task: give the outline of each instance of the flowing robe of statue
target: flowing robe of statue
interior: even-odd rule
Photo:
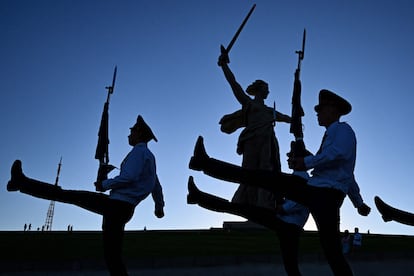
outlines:
[[[243,106],[242,109],[231,114],[225,115],[220,122],[222,131],[228,133],[234,132],[237,128],[244,127],[239,137],[237,148],[237,153],[243,155],[242,167],[250,169],[281,170],[279,148],[278,142],[276,138],[274,130],[275,112],[273,108],[268,107],[262,102],[251,99]],[[241,203],[245,203],[262,207],[271,208],[275,208],[275,199],[272,193],[260,188],[244,185],[240,185],[232,198],[232,202]],[[276,111],[276,117],[284,116]]]

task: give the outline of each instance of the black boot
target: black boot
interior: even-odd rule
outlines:
[[[204,167],[205,163],[209,158],[209,157],[206,152],[203,142],[203,137],[199,136],[196,143],[194,150],[194,153],[190,160],[189,167],[191,169],[199,171],[202,171]]]
[[[11,180],[7,183],[7,191],[17,191],[40,198],[52,200],[59,200],[62,194],[62,190],[59,186],[40,181],[26,177],[22,171],[22,164],[20,160],[16,160],[13,164],[11,170]]]
[[[245,169],[239,166],[209,157],[205,149],[203,142],[203,137],[199,135],[194,149],[194,153],[189,163],[189,168],[195,170],[204,172],[204,174],[214,177],[214,178],[234,183],[250,185],[263,188],[273,192],[279,192],[274,189],[275,184],[277,181],[278,174],[272,171],[264,170],[257,170]]]
[[[188,189],[187,200],[187,204],[197,204],[198,202],[198,196],[200,192],[198,188],[196,186],[194,182],[194,180],[192,176],[190,176],[188,180]]]
[[[25,181],[26,178],[22,171],[22,164],[20,160],[15,160],[11,168],[11,178],[7,185],[7,191],[19,191],[21,186],[21,183]]]
[[[210,210],[218,212],[226,212],[231,210],[231,204],[228,200],[220,198],[216,196],[200,191],[197,187],[192,176],[190,176],[188,182],[188,187],[187,204],[197,204],[201,207]]]
[[[188,182],[188,187],[187,204],[196,204],[203,208],[216,212],[227,213],[243,217],[256,223],[261,224],[266,227],[270,229],[277,229],[277,224],[279,223],[276,218],[276,214],[275,210],[271,210],[266,208],[244,204],[233,203],[227,200],[201,191],[197,188],[195,184],[192,176],[190,176]]]

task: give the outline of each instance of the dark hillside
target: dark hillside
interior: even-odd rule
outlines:
[[[215,230],[152,231],[127,231],[125,237],[124,254],[129,266],[141,267],[210,265],[235,264],[253,262],[280,262],[278,239],[272,231],[260,230],[227,231],[219,229]],[[48,232],[0,232],[0,240],[2,249],[0,253],[0,266],[2,271],[14,270],[18,267],[35,270],[49,268],[60,269],[89,268],[100,268],[104,266],[101,239],[101,232],[90,231],[60,232],[56,231]],[[363,238],[363,250],[350,258],[358,258],[362,260],[380,260],[384,258],[414,258],[414,236],[409,236],[365,234]],[[319,261],[324,258],[321,253],[317,232],[304,232],[301,239],[301,261]]]

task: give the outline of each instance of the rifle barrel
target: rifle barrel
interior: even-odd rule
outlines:
[[[111,86],[107,86],[105,87],[108,91],[106,102],[109,103],[110,97],[110,96],[114,91],[115,84],[117,72],[117,66],[115,66],[113,76],[112,84]]]
[[[62,158],[61,156],[60,161],[58,165],[57,173],[55,181],[55,186],[58,186],[60,172],[62,163]]]

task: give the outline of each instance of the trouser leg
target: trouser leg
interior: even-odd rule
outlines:
[[[197,204],[202,207],[212,211],[229,213],[235,215],[243,217],[254,222],[262,225],[270,229],[274,229],[277,227],[276,216],[276,212],[266,208],[260,207],[244,204],[233,203],[225,199],[208,194],[200,191],[200,193],[198,196]]]
[[[342,252],[341,240],[339,228],[340,216],[340,208],[344,199],[344,195],[338,191],[331,189],[324,189],[320,188],[314,193],[315,203],[308,206],[318,228],[321,244],[328,262],[335,276],[347,276],[354,275],[349,265]]]
[[[13,164],[11,172],[12,176],[7,186],[8,191],[18,191],[39,198],[57,201],[65,203],[73,204],[93,212],[103,215],[103,239],[105,259],[109,269],[111,276],[123,276],[128,274],[122,260],[122,244],[125,224],[130,220],[133,214],[135,206],[125,202],[111,199],[105,194],[86,191],[82,191],[64,190],[55,185],[28,178],[22,173],[21,162],[17,159]]]
[[[279,237],[282,255],[285,269],[289,276],[300,276],[298,265],[298,254],[299,240],[301,229],[297,226],[292,224],[288,224],[278,219],[275,212],[267,208],[260,207],[242,204],[233,203],[221,198],[192,188],[192,199],[195,200],[198,205],[209,210],[220,212],[224,212],[240,216],[262,225],[270,229],[275,230]]]
[[[286,273],[290,276],[300,276],[301,274],[299,269],[298,260],[298,255],[300,234],[303,230],[298,226],[293,224],[283,223],[276,231],[279,238],[280,247],[283,260],[284,266]]]
[[[95,213],[102,214],[107,201],[110,200],[107,195],[100,193],[85,191],[69,190],[65,190],[58,186],[51,184],[28,178],[25,178],[23,182],[20,185],[20,192],[39,198],[51,200],[76,205],[80,207]]]
[[[103,237],[104,255],[107,266],[111,276],[124,276],[128,275],[127,270],[124,264],[122,256],[124,229],[125,225],[132,217],[134,210],[134,206],[124,202],[112,200],[112,206],[106,210],[103,216],[103,222],[102,226],[103,232]]]
[[[31,179],[28,179],[21,185],[20,192],[31,195],[35,197],[73,204],[95,213],[103,215],[103,244],[105,261],[111,276],[124,276],[128,275],[122,257],[122,250],[124,231],[124,226],[132,216],[134,207],[127,203],[110,199],[107,195],[99,193],[84,191],[80,191],[64,190],[57,186]]]
[[[305,179],[295,175],[264,170],[256,170],[246,169],[236,165],[225,162],[212,158],[208,158],[203,161],[203,167],[202,169],[205,174],[221,180],[236,183],[242,183],[246,185],[260,187],[274,193],[276,197],[286,197],[303,205],[307,205],[309,198],[306,191],[309,187]]]
[[[198,190],[196,195],[192,194],[197,200],[197,204],[202,207],[212,211],[229,213],[235,215],[241,216],[254,222],[262,225],[272,230],[275,230],[278,235],[285,269],[289,276],[301,276],[298,265],[298,256],[299,240],[301,229],[297,226],[292,224],[288,224],[278,219],[275,212],[267,208],[260,207],[242,204],[233,203],[221,198]]]
[[[275,192],[279,191],[275,187],[275,185],[282,176],[282,174],[271,171],[265,170],[261,170],[247,169],[230,163],[224,162],[213,158],[209,158],[204,161],[203,166],[203,171],[205,174],[224,181],[255,186],[262,187],[266,189]]]

